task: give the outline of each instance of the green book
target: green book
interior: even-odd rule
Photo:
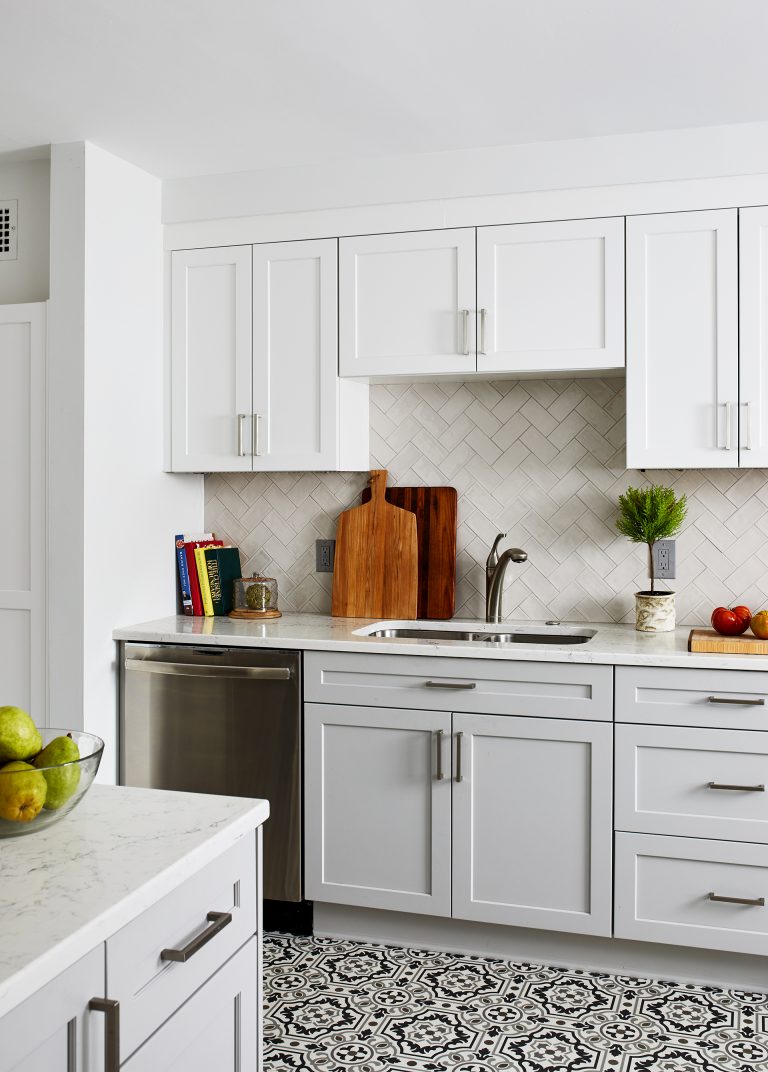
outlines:
[[[214,616],[226,616],[233,607],[233,581],[242,576],[239,549],[233,546],[204,548],[204,552],[211,593]]]

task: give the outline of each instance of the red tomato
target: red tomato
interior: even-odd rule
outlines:
[[[731,609],[733,613],[743,621],[746,621],[748,625],[751,622],[752,614],[749,608],[744,605],[739,605],[732,608]]]
[[[737,611],[742,612],[747,609],[740,607],[734,610],[723,607],[718,607],[713,612],[711,618],[711,623],[713,628],[722,635],[738,635],[744,633],[749,626],[750,622],[750,618],[745,618],[742,613],[737,613]]]

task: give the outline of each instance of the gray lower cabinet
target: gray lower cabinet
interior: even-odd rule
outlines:
[[[463,919],[609,936],[612,923],[612,726],[596,722],[454,713],[453,726],[460,763],[453,785],[453,917]]]
[[[450,915],[450,840],[451,834],[450,713],[441,712],[305,703],[305,884],[307,897],[313,900],[436,915]]]
[[[319,901],[600,935],[611,932],[612,726],[597,722],[311,703],[305,705],[305,816],[307,839],[305,874],[307,897]]]

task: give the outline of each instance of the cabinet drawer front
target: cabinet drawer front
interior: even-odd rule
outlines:
[[[763,846],[644,834],[618,833],[615,846],[615,937],[763,955],[768,954],[768,847]]]
[[[768,672],[639,667],[616,667],[616,722],[692,726],[734,729],[768,729]]]
[[[768,843],[768,732],[747,732],[653,726],[620,725],[616,727],[616,826],[619,830]]]
[[[107,941],[107,997],[119,1000],[121,1008],[121,1055],[124,1060],[227,960],[257,929],[257,869],[260,864],[258,848],[260,830],[245,838],[123,928]],[[185,962],[160,959],[163,949],[182,949],[213,924],[207,919],[208,912],[231,913],[232,921],[217,933]]]
[[[605,721],[612,721],[613,667],[435,657],[306,652],[304,666],[305,699],[314,702],[514,715]]]

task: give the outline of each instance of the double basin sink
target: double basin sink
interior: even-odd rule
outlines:
[[[597,634],[595,629],[559,625],[525,626],[516,625],[502,626],[469,624],[463,628],[453,626],[442,628],[434,623],[423,625],[416,623],[408,625],[378,623],[374,626],[359,630],[359,634],[374,638],[423,640],[435,642],[459,642],[482,645],[513,645],[517,644],[552,645],[572,645],[586,643]]]

